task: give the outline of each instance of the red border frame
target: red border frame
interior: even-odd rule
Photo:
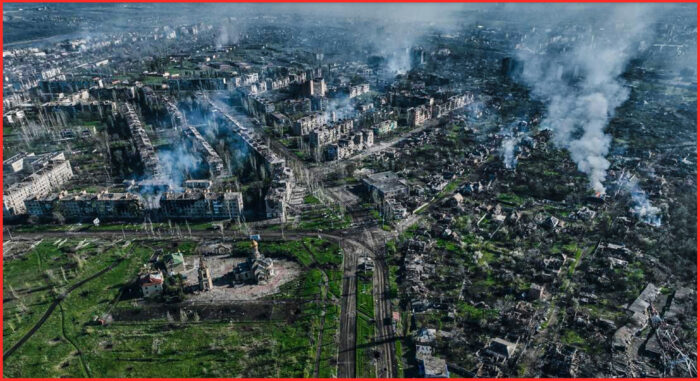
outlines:
[[[101,0],[18,0],[10,1],[0,0],[0,4],[11,3],[560,3],[691,3],[696,3],[696,25],[700,23],[700,16],[697,9],[698,0],[680,0],[676,1],[668,0],[653,1],[649,0],[634,1],[630,0],[613,0],[609,1],[593,0],[566,1],[548,0],[537,1],[533,0],[511,0],[507,1],[489,0],[473,1],[451,0],[428,1],[412,0],[329,0],[268,0],[234,1],[199,0],[188,1],[184,0],[121,0],[117,1]],[[698,278],[698,271],[700,267],[698,263],[700,247],[698,240],[698,226],[697,222],[700,218],[700,210],[697,205],[700,200],[697,192],[696,195],[696,297],[700,292],[700,278]],[[572,380],[648,380],[643,378],[572,378]],[[700,149],[700,143],[698,143],[698,136],[700,121],[700,113],[698,111],[696,125],[696,154]],[[182,378],[130,378],[134,380],[177,380]],[[54,380],[51,378],[13,378],[17,380]],[[537,378],[509,378],[513,380],[536,381],[542,380]],[[697,325],[697,317],[700,313],[700,305],[696,304],[696,332],[700,325]],[[696,191],[700,179],[696,160]],[[4,237],[3,221],[0,221],[0,239]],[[674,380],[695,380],[700,379],[700,374],[697,378],[674,378]],[[696,335],[696,353],[700,343],[700,336]],[[4,259],[0,259],[0,280],[2,280],[2,266]],[[0,72],[3,72],[4,62],[0,59]],[[0,319],[3,314],[2,305],[3,303],[0,299]],[[201,380],[222,380],[217,378],[201,378]],[[66,380],[80,380],[85,378],[66,378]],[[119,378],[102,378],[106,380],[122,380]],[[250,378],[250,380],[270,380],[263,378]],[[294,378],[290,380],[307,380],[309,379]],[[504,380],[484,378],[479,380]],[[0,39],[0,50],[2,50],[3,43]],[[2,153],[3,147],[0,145],[0,156]],[[0,24],[0,34],[2,34],[2,24]],[[4,338],[0,337],[0,347]],[[0,372],[4,364],[0,362]],[[314,380],[325,380],[318,378],[310,378]],[[4,181],[0,178],[0,187]],[[696,86],[696,100],[697,98],[698,90]],[[0,102],[4,96],[0,94]],[[0,134],[0,144],[3,138]],[[696,44],[699,45],[696,35]],[[4,111],[3,104],[0,108]],[[0,377],[5,378],[3,373]],[[700,69],[700,62],[697,67]]]

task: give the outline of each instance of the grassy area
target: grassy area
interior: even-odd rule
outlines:
[[[332,265],[336,266],[342,264],[342,257],[340,247],[336,244],[323,239],[305,237],[303,240],[304,245],[311,253],[316,263],[320,265]]]
[[[523,197],[517,195],[513,193],[500,193],[497,197],[499,201],[506,203],[517,205],[521,205],[524,201]]]
[[[446,240],[441,238],[438,238],[436,244],[437,247],[442,248],[446,250],[455,253],[459,253],[463,251],[461,249],[455,242]]]
[[[320,202],[317,198],[312,195],[306,195],[308,196],[304,197],[304,203],[309,204],[315,205],[316,204],[320,204]]]
[[[22,225],[12,228],[8,228],[12,231],[27,233],[44,232],[61,232],[77,230],[84,228],[86,226],[77,224],[61,225],[50,224],[46,225]]]
[[[337,377],[337,367],[333,364],[337,359],[337,346],[336,333],[339,329],[340,319],[340,306],[336,304],[327,306],[326,310],[325,321],[322,337],[321,352],[318,377],[325,378]]]
[[[374,341],[374,335],[375,327],[373,319],[374,317],[374,304],[372,292],[372,275],[369,273],[357,277],[357,305],[356,334],[356,377],[361,378],[376,377],[376,372],[375,367],[370,364],[373,358],[371,346],[365,345]]]
[[[372,318],[374,317],[374,305],[372,291],[372,285],[371,274],[369,274],[369,280],[365,280],[358,278],[357,289],[357,308],[360,313]]]
[[[376,370],[371,361],[373,357],[371,347],[366,345],[373,341],[375,327],[373,323],[369,321],[366,317],[359,315],[357,316],[356,335],[356,377],[361,378],[367,378],[376,377]]]
[[[403,353],[402,344],[400,340],[395,341],[396,349],[396,359],[397,369],[398,375],[397,373],[398,378],[403,378],[404,376],[403,361],[402,362]]]
[[[578,333],[573,330],[567,329],[561,337],[563,343],[570,345],[580,346],[585,345],[586,342],[584,338],[579,335]]]
[[[320,331],[323,306],[320,301],[320,295],[340,294],[342,273],[336,264],[340,255],[335,245],[319,240],[308,242],[314,253],[310,254],[300,241],[279,243],[261,242],[261,251],[266,252],[280,251],[290,256],[300,256],[313,266],[318,257],[328,265],[328,288],[324,286],[323,270],[312,268],[303,272],[302,276],[284,285],[275,298],[305,300],[293,320],[240,322],[154,319],[135,322],[120,321],[104,326],[95,323],[94,319],[118,307],[135,308],[134,299],[123,298],[123,290],[134,280],[139,270],[157,248],[193,253],[197,244],[192,241],[134,243],[89,241],[69,240],[62,244],[52,240],[43,242],[19,258],[6,259],[3,280],[6,296],[16,294],[19,299],[6,301],[3,306],[4,315],[3,334],[6,349],[30,329],[44,312],[57,293],[117,261],[118,265],[99,277],[88,282],[68,295],[39,330],[16,352],[4,362],[4,377],[309,377],[313,376],[319,332],[322,338],[318,377],[336,377],[337,345],[336,334],[339,322],[339,305],[333,298],[326,300],[324,330]]]
[[[398,280],[397,282],[398,276],[399,266],[394,265],[390,265],[389,268],[389,279],[390,293],[390,297],[393,299],[398,298]]]
[[[573,260],[569,266],[568,273],[569,276],[573,276],[575,270],[578,265],[579,262],[583,252],[583,250],[579,248],[578,247],[575,243],[567,245],[563,248],[568,252],[573,254],[574,255],[574,259]]]
[[[327,270],[326,272],[329,279],[329,292],[335,297],[339,299],[342,295],[341,296],[342,291],[342,287],[343,271],[341,270]]]
[[[352,221],[350,215],[341,213],[341,211],[335,208],[320,208],[318,209],[303,212],[301,216],[301,221],[297,227],[298,230],[313,231],[329,231],[346,228],[349,226]]]
[[[122,255],[125,249],[120,246],[109,248],[103,246],[99,248],[88,241],[74,240],[51,240],[42,242],[23,256],[15,259],[5,260],[3,272],[3,287],[14,298],[3,303],[4,320],[3,337],[6,348],[13,344],[37,322],[57,294],[72,285],[111,264]]]
[[[464,302],[459,302],[456,307],[457,307],[457,314],[461,317],[467,320],[472,321],[478,321],[483,319],[490,320],[498,318],[499,315],[498,310],[492,309],[485,309],[476,307],[468,303]]]

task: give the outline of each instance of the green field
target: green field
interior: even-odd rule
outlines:
[[[375,325],[373,320],[374,316],[374,304],[372,290],[372,277],[370,272],[365,276],[358,276],[357,287],[357,306],[356,335],[356,377],[361,378],[365,378],[376,377],[376,370],[372,362],[373,358],[372,349],[370,345],[374,340]]]
[[[140,268],[158,248],[173,248],[191,255],[197,244],[192,241],[154,241],[124,242],[84,241],[78,240],[44,241],[21,256],[5,259],[3,285],[6,291],[3,337],[6,351],[34,326],[59,294],[78,282],[114,264],[114,267],[77,288],[60,301],[43,325],[15,352],[4,361],[4,377],[312,377],[316,368],[320,377],[336,376],[337,338],[340,311],[337,296],[343,276],[338,267],[341,256],[336,245],[320,239],[312,239],[307,242],[296,241],[261,244],[261,251],[285,255],[289,258],[303,258],[308,269],[298,278],[284,285],[279,293],[268,298],[300,300],[293,320],[236,321],[202,320],[198,318],[153,319],[137,321],[117,321],[102,326],[94,319],[104,316],[116,307],[136,308],[135,299],[125,297],[125,290],[134,280]],[[247,248],[248,242],[239,242],[235,245]]]

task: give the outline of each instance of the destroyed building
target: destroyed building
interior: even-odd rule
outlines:
[[[12,163],[7,162],[8,166],[15,168],[21,167],[24,169],[13,172],[21,172],[25,170],[25,162],[31,168],[32,173],[25,177],[21,181],[12,184],[3,191],[3,215],[8,217],[27,213],[25,201],[31,198],[48,196],[50,193],[58,190],[73,177],[73,173],[70,162],[62,154],[53,156],[41,164],[39,169],[34,170],[34,166],[28,163],[28,157],[13,160]]]

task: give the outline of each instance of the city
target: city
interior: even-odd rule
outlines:
[[[697,8],[695,4],[86,4],[3,4],[3,377],[50,377],[221,377],[332,378],[697,377]]]

